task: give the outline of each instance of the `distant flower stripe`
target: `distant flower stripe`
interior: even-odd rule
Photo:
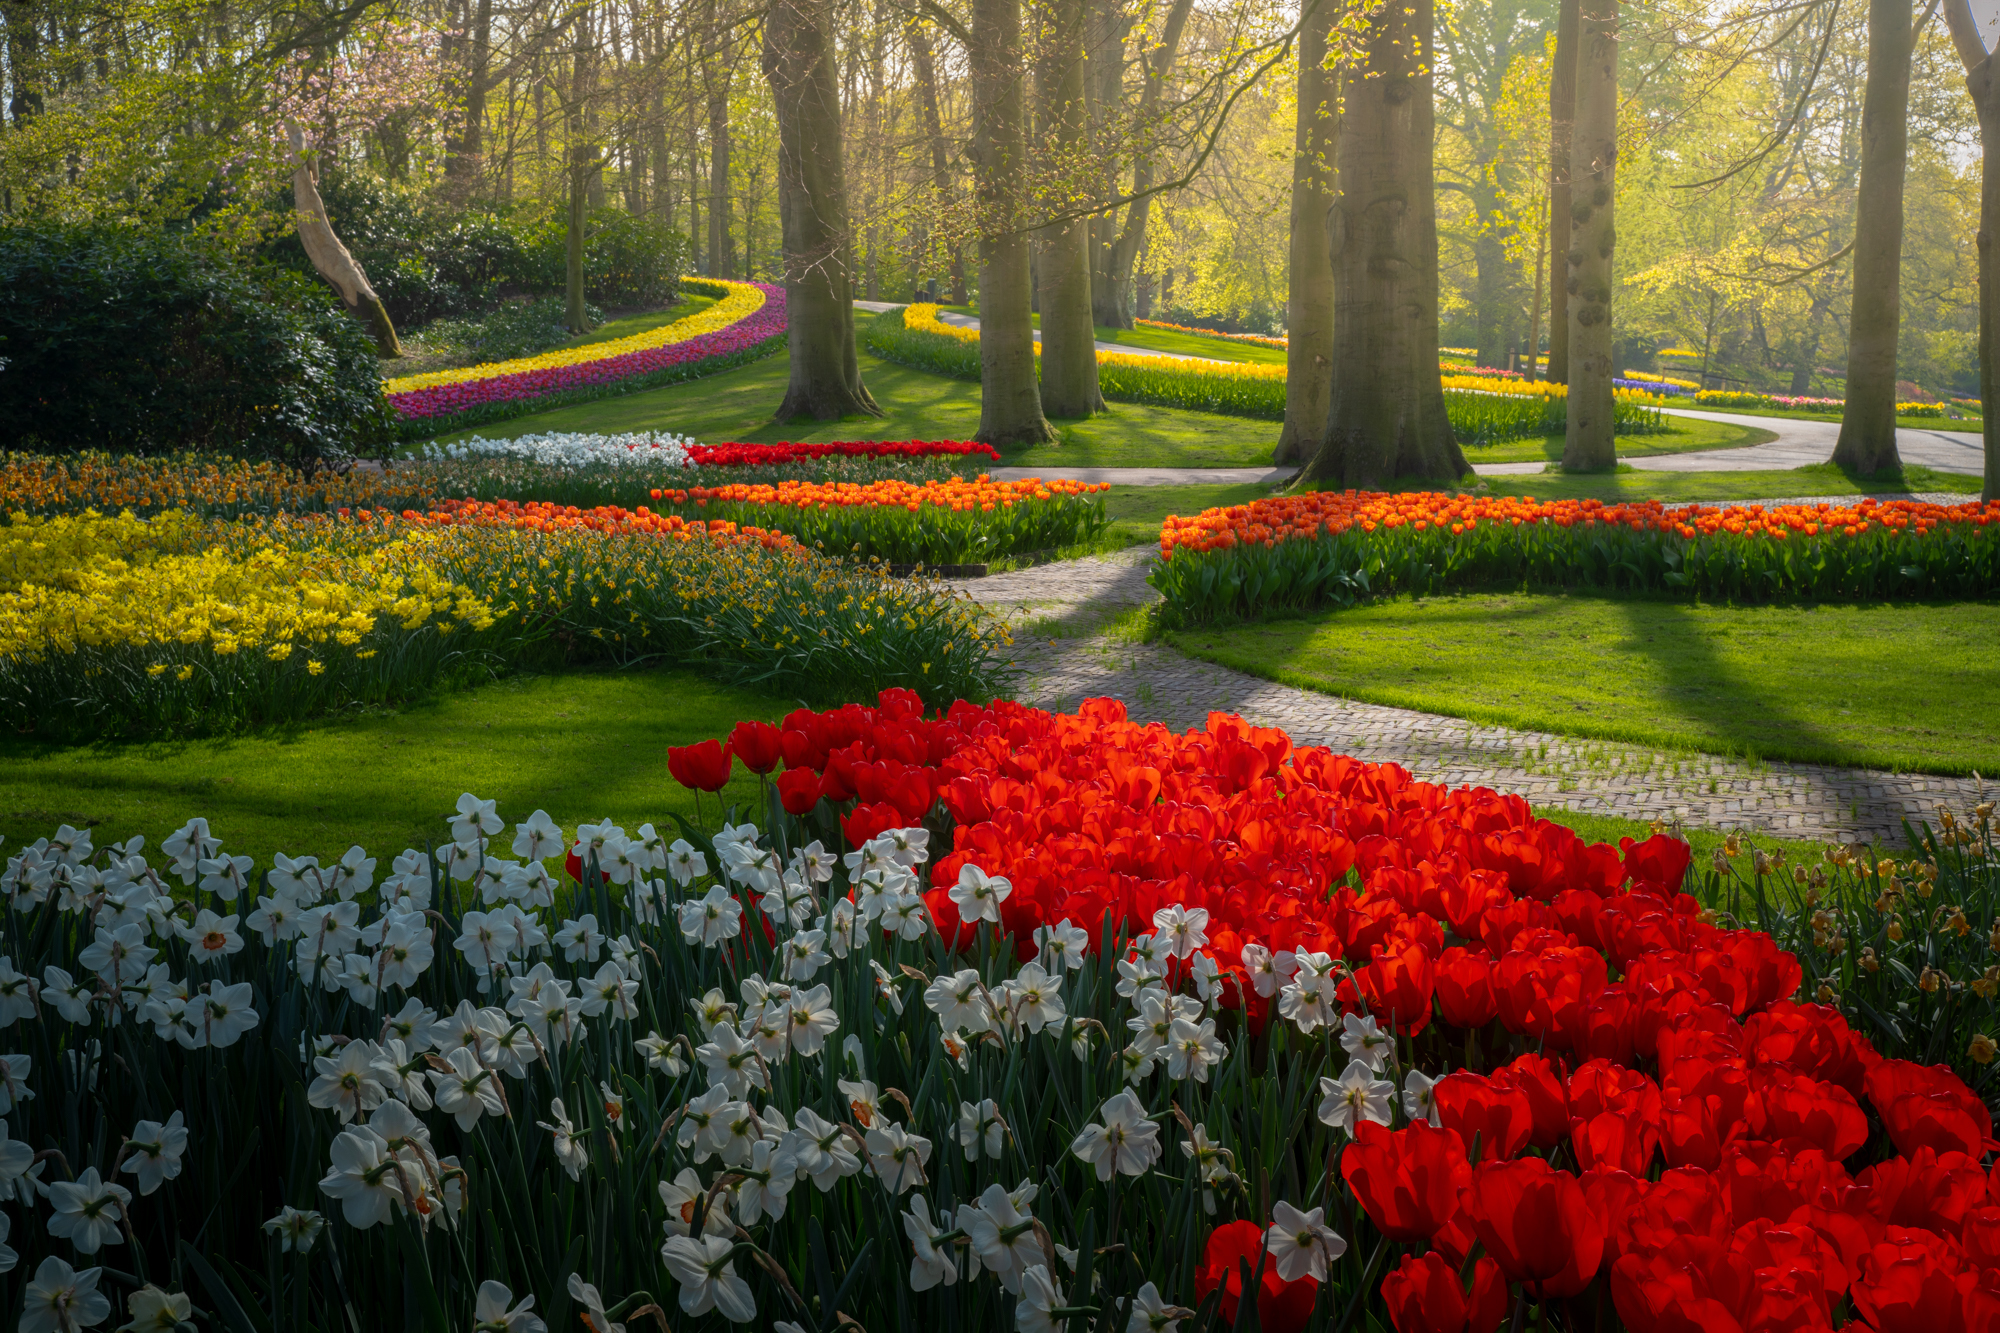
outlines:
[[[443,383],[423,375],[388,384],[388,400],[406,420],[448,417],[490,404],[539,398],[565,391],[613,383],[712,358],[751,351],[787,330],[783,288],[760,283],[721,283],[732,291],[717,305],[693,317],[640,336],[455,372],[465,378]]]

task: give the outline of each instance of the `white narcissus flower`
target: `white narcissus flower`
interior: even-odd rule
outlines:
[[[381,1053],[373,1043],[357,1040],[348,1042],[335,1057],[316,1057],[314,1064],[318,1075],[308,1089],[308,1103],[317,1108],[335,1110],[342,1124],[347,1124],[382,1104],[388,1094],[373,1065]]]
[[[1154,939],[1163,945],[1172,957],[1184,960],[1189,958],[1209,940],[1205,932],[1210,913],[1204,908],[1189,908],[1176,904],[1158,909],[1153,916]]]
[[[571,1300],[583,1307],[579,1315],[588,1333],[626,1333],[626,1326],[621,1323],[613,1323],[607,1314],[601,1293],[593,1284],[583,1281],[580,1274],[572,1272],[568,1280],[568,1290]]]
[[[331,881],[341,900],[349,900],[373,886],[376,860],[368,857],[360,845],[352,845],[335,866],[328,869]]]
[[[489,1280],[481,1283],[476,1293],[474,1333],[547,1333],[547,1324],[531,1311],[535,1300],[531,1294],[515,1306],[510,1288],[496,1281]]]
[[[1178,1017],[1173,1023],[1167,1047],[1167,1071],[1170,1078],[1177,1080],[1191,1078],[1198,1082],[1208,1082],[1208,1069],[1226,1057],[1227,1048],[1216,1036],[1215,1019],[1205,1019],[1198,1025]]]
[[[102,1181],[95,1166],[83,1170],[75,1182],[54,1182],[48,1185],[47,1193],[54,1210],[47,1224],[50,1235],[68,1238],[80,1254],[93,1254],[103,1246],[124,1243],[121,1223],[132,1196],[128,1189]]]
[[[668,873],[680,887],[686,888],[696,879],[709,873],[705,854],[695,849],[683,839],[678,839],[667,848],[666,869]]]
[[[595,964],[605,944],[606,935],[599,927],[595,914],[587,913],[577,919],[564,921],[554,938],[554,942],[566,961]]]
[[[240,918],[235,914],[220,917],[210,909],[201,908],[191,924],[176,924],[177,934],[190,945],[190,962],[211,964],[244,948],[243,938],[236,930]]]
[[[753,1145],[748,1163],[738,1168],[746,1176],[737,1187],[737,1212],[741,1226],[753,1226],[761,1219],[781,1220],[786,1210],[789,1192],[797,1179],[795,1171],[778,1167],[779,1145],[767,1138]]]
[[[1068,968],[1080,965],[1088,946],[1088,932],[1065,918],[1056,925],[1037,927],[1031,936],[1038,949],[1034,961],[1042,965],[1050,974],[1058,976]]]
[[[692,1168],[684,1168],[673,1180],[659,1182],[658,1191],[667,1209],[665,1224],[669,1233],[682,1236],[690,1235],[697,1210],[707,1208],[702,1224],[703,1235],[725,1237],[733,1234],[734,1228],[729,1209],[731,1195],[726,1189],[716,1192],[712,1206],[708,1202],[710,1192]]]
[[[1273,1208],[1273,1224],[1266,1236],[1268,1252],[1282,1281],[1292,1282],[1309,1273],[1318,1283],[1327,1281],[1328,1265],[1346,1252],[1348,1242],[1322,1223],[1323,1208],[1302,1212],[1288,1202],[1280,1201]]]
[[[949,892],[950,899],[957,906],[962,923],[988,921],[997,926],[1001,923],[1000,905],[1013,891],[1012,882],[1003,877],[989,876],[978,867],[968,863],[962,867],[956,884]]]
[[[873,1169],[892,1195],[897,1195],[914,1186],[925,1183],[924,1169],[933,1148],[930,1140],[910,1133],[903,1125],[885,1124],[869,1129],[865,1136],[865,1143]]]
[[[454,942],[454,946],[476,970],[485,972],[503,964],[518,943],[518,934],[499,912],[468,911],[461,917],[461,934]]]
[[[1037,1263],[1022,1274],[1022,1282],[1016,1306],[1016,1328],[1019,1333],[1060,1333],[1068,1319],[1056,1313],[1062,1307],[1063,1297],[1045,1265]]]
[[[364,1229],[389,1220],[392,1211],[405,1205],[404,1182],[398,1177],[405,1168],[394,1159],[386,1139],[367,1126],[355,1125],[341,1132],[330,1146],[330,1169],[319,1185],[322,1192],[340,1201],[348,1225]]]
[[[915,1195],[902,1218],[904,1228],[913,1248],[909,1281],[912,1291],[922,1292],[940,1285],[954,1285],[958,1280],[959,1272],[951,1241],[939,1246],[935,1241],[950,1228],[933,1221],[928,1200],[923,1195]]]
[[[35,1016],[37,1005],[35,984],[30,977],[15,970],[9,957],[0,956],[0,1029],[17,1021],[31,1019]]]
[[[829,961],[825,948],[826,932],[823,928],[799,931],[786,944],[784,949],[785,973],[788,980],[807,983]]]
[[[18,1264],[19,1258],[18,1253],[5,1243],[11,1230],[11,1218],[4,1211],[0,1211],[0,1273],[11,1272]]]
[[[956,1215],[957,1229],[964,1231],[980,1265],[994,1273],[1008,1291],[1019,1293],[1024,1269],[1045,1259],[1029,1208],[1039,1188],[1026,1180],[1011,1193],[996,1184],[988,1186],[976,1203],[961,1204]]]
[[[433,1096],[438,1109],[453,1115],[461,1130],[469,1130],[483,1115],[502,1116],[503,1104],[495,1072],[481,1067],[471,1048],[460,1046],[447,1052],[444,1057],[449,1071],[431,1070],[428,1075],[434,1086]]]
[[[285,1204],[278,1214],[263,1223],[262,1230],[277,1237],[283,1252],[308,1253],[325,1227],[324,1217],[315,1210],[300,1210]]]
[[[182,1112],[175,1110],[165,1122],[146,1120],[138,1121],[124,1147],[125,1157],[122,1170],[139,1175],[139,1191],[142,1196],[154,1193],[164,1181],[178,1178],[190,1136],[184,1125]]]
[[[756,1318],[755,1300],[747,1283],[735,1273],[731,1257],[734,1247],[727,1238],[711,1236],[672,1236],[664,1243],[660,1255],[680,1287],[679,1306],[688,1315],[700,1315],[716,1309],[731,1323],[748,1323]]]
[[[232,904],[248,889],[254,862],[250,856],[224,854],[202,859],[197,866],[201,876],[199,887],[203,890],[214,894],[225,902]]]
[[[101,1324],[112,1313],[111,1301],[96,1289],[101,1270],[94,1267],[78,1272],[67,1263],[52,1256],[43,1260],[27,1288],[19,1333],[72,1333]]]
[[[1437,1081],[1413,1068],[1406,1072],[1403,1094],[1404,1113],[1413,1121],[1424,1120],[1434,1127],[1441,1126],[1440,1112],[1435,1099],[1434,1089]]]
[[[146,932],[144,925],[131,923],[112,930],[98,926],[93,943],[79,951],[77,963],[90,971],[108,986],[117,986],[139,980],[159,951],[145,944]],[[214,914],[203,909],[212,920]],[[175,929],[180,929],[179,922],[174,922]]]
[[[1382,1031],[1372,1015],[1364,1016],[1350,1013],[1344,1016],[1341,1045],[1351,1058],[1366,1064],[1371,1071],[1379,1072],[1390,1057],[1393,1044],[1391,1035]]]
[[[793,993],[789,1009],[788,1031],[792,1048],[802,1056],[818,1055],[824,1048],[827,1038],[840,1027],[840,1017],[831,1004],[830,988],[825,985],[817,985],[808,990]]]
[[[978,1103],[961,1102],[957,1125],[957,1135],[967,1161],[977,1161],[983,1149],[986,1156],[997,1159],[1002,1154],[1007,1127],[995,1100],[988,1098]]]
[[[1176,1333],[1181,1319],[1192,1317],[1194,1312],[1181,1307],[1170,1306],[1162,1298],[1155,1284],[1149,1281],[1142,1286],[1134,1298],[1126,1326],[1126,1333]]]
[[[680,928],[687,942],[705,947],[714,947],[737,936],[741,928],[742,906],[722,885],[713,885],[702,899],[683,903],[680,908]]]
[[[536,809],[527,820],[515,826],[516,835],[511,848],[514,855],[535,863],[564,850],[564,832],[544,810]]]
[[[595,1017],[609,1012],[615,1020],[630,1021],[637,1016],[636,997],[640,983],[630,979],[615,961],[607,960],[584,988],[580,1001],[580,1012],[586,1017]]]
[[[191,995],[186,1009],[185,1026],[180,1036],[183,1043],[195,1049],[205,1047],[223,1048],[232,1045],[259,1023],[259,1016],[251,1005],[253,994],[249,981],[226,986],[221,981],[213,981]]]
[[[661,1070],[676,1079],[686,1072],[686,1062],[682,1059],[679,1044],[662,1037],[655,1030],[634,1042],[635,1049],[643,1056],[648,1068]]]
[[[472,843],[500,832],[504,825],[496,811],[497,801],[481,799],[466,791],[457,799],[455,816],[446,818],[454,840],[460,843]]]
[[[1353,1059],[1338,1080],[1324,1077],[1318,1081],[1322,1098],[1317,1116],[1322,1122],[1353,1135],[1359,1123],[1366,1121],[1387,1125],[1391,1122],[1393,1101],[1396,1090],[1392,1082],[1374,1079],[1367,1063]]]
[[[1114,1174],[1141,1176],[1158,1161],[1163,1151],[1159,1136],[1159,1127],[1148,1119],[1143,1106],[1131,1090],[1127,1089],[1106,1100],[1100,1111],[1102,1123],[1089,1124],[1073,1140],[1072,1152],[1080,1159],[1093,1165],[1099,1180],[1110,1180]]]
[[[127,1310],[130,1320],[119,1328],[118,1333],[173,1333],[191,1319],[192,1307],[190,1296],[178,1293],[169,1293],[149,1283],[127,1296]]]
[[[573,1181],[580,1180],[582,1172],[588,1161],[587,1149],[577,1135],[560,1097],[550,1101],[550,1111],[555,1123],[537,1122],[538,1127],[551,1131],[554,1155]]]
[[[860,1172],[861,1164],[845,1128],[820,1116],[809,1107],[800,1107],[796,1115],[794,1125],[787,1133],[779,1161],[792,1164],[794,1171],[809,1177],[821,1192],[829,1191],[840,1179]]]
[[[938,1016],[940,1024],[945,1030],[976,1034],[991,1030],[991,1005],[977,970],[967,968],[950,975],[940,975],[931,981],[925,992],[925,1002]]]
[[[1051,1026],[1060,1027],[1067,1014],[1060,988],[1060,972],[1052,975],[1034,961],[1023,965],[1008,986],[1007,1006],[1020,1026],[1029,1033],[1038,1033]]]
[[[44,968],[43,993],[62,1018],[71,1024],[88,1024],[91,1020],[90,1008],[95,991],[95,982],[87,977],[81,980],[75,979],[66,970],[50,965]]]
[[[711,1031],[709,1041],[695,1049],[696,1058],[704,1067],[710,1086],[728,1088],[730,1097],[743,1098],[751,1087],[769,1087],[768,1073],[754,1046],[748,1042],[728,1023],[719,1023]]]

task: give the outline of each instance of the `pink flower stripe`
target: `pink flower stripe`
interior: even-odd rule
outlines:
[[[404,418],[448,417],[488,403],[536,398],[571,389],[613,382],[656,372],[666,368],[748,350],[787,330],[784,288],[760,283],[755,285],[765,294],[764,306],[735,325],[676,343],[577,364],[502,375],[487,379],[434,386],[389,396],[390,402]]]

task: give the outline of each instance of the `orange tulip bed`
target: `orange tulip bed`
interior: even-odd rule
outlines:
[[[1670,592],[1727,599],[1981,597],[2000,591],[2000,503],[1951,505],[1863,499],[1851,505],[1666,505],[1656,500],[1614,504],[1596,501],[1348,491],[1290,496],[1166,519],[1161,536],[1161,564],[1152,577],[1173,623],[1192,623],[1277,609],[1346,604],[1374,595],[1528,586]]]
[[[683,517],[721,517],[741,525],[787,533],[803,545],[835,554],[900,563],[957,564],[1072,545],[1096,537],[1109,523],[1102,497],[1109,484],[1035,479],[998,483],[983,474],[973,480],[955,479],[920,483],[892,480],[865,484],[789,482],[652,490],[651,497]]]

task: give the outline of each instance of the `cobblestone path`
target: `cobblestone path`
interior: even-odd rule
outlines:
[[[1878,837],[1900,841],[1902,819],[1934,819],[1940,802],[1962,811],[1982,798],[1979,780],[1778,762],[1751,762],[1515,729],[1355,701],[1274,683],[1137,640],[1119,624],[1158,596],[1144,581],[1152,547],[1041,566],[955,584],[1015,628],[1014,660],[1024,673],[1017,696],[1041,707],[1068,708],[1091,696],[1121,698],[1134,718],[1184,728],[1201,726],[1211,709],[1239,713],[1256,724],[1283,727],[1299,743],[1321,744],[1371,761],[1400,763],[1423,781],[1482,785],[1521,794],[1533,803],[1584,812],[1805,840]]]

